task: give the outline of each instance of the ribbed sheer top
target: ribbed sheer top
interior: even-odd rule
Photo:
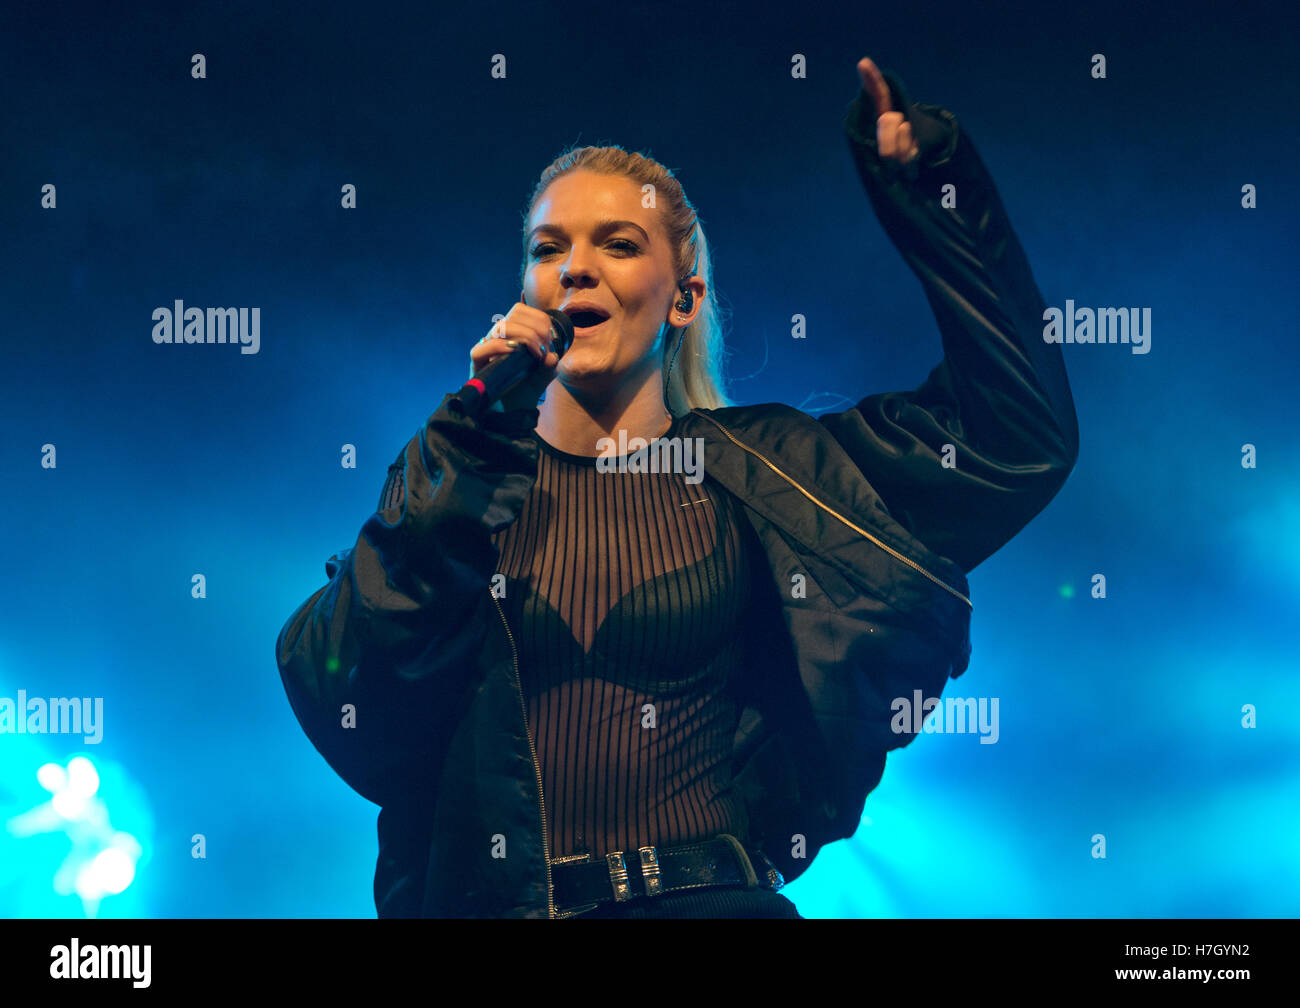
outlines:
[[[744,806],[730,790],[730,756],[739,712],[729,690],[740,670],[740,622],[749,594],[754,533],[728,492],[713,481],[687,482],[685,473],[599,472],[596,459],[558,451],[534,432],[540,448],[537,481],[517,520],[492,538],[500,551],[498,572],[505,575],[505,596],[500,600],[515,638],[528,720],[541,768],[551,856],[633,850],[642,845],[672,846],[729,832],[748,840]]]

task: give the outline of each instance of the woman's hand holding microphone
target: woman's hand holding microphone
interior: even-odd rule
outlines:
[[[550,347],[553,338],[551,317],[544,312],[520,302],[515,304],[503,319],[494,325],[491,331],[473,346],[470,352],[472,378],[484,367],[499,358],[511,354],[517,346],[524,346],[542,362],[538,369],[519,382],[493,405],[494,410],[509,411],[536,407],[540,397],[556,374],[559,357]]]

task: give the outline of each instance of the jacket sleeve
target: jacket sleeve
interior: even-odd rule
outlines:
[[[357,792],[380,806],[415,788],[430,786],[442,748],[461,708],[487,631],[491,581],[499,558],[490,536],[515,520],[535,481],[538,447],[529,434],[538,421],[538,409],[488,413],[478,422],[448,409],[449,394],[390,467],[378,510],[366,520],[354,545],[335,554],[325,564],[329,582],[304,602],[285,623],[276,642],[277,663],[288,699],[304,731],[332,768]]]
[[[970,138],[950,113],[935,106],[911,104],[901,80],[884,70],[896,109],[904,110],[921,152],[911,166],[901,167],[877,155],[874,102],[861,90],[849,107],[845,125],[850,151],[872,206],[885,231],[921,283],[941,333],[945,357],[916,390],[870,395],[848,410],[819,418],[848,452],[894,518],[932,551],[952,560],[967,574],[1003,545],[1043,509],[1063,485],[1078,455],[1077,421],[1060,346],[1043,341],[1045,304],[992,181]],[[945,187],[951,185],[955,206],[944,207]]]

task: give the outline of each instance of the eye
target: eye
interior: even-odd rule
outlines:
[[[555,246],[551,243],[544,243],[536,246],[532,249],[530,254],[533,259],[540,259],[553,253],[545,250],[553,250]],[[609,243],[614,246],[620,246],[625,247],[621,250],[630,254],[639,254],[640,248],[634,243],[625,239],[616,239]]]

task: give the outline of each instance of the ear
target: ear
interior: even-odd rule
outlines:
[[[707,284],[696,274],[688,278],[685,283],[694,295],[692,309],[683,315],[675,307],[678,300],[681,296],[680,289],[674,293],[671,310],[668,321],[671,326],[682,328],[692,323],[699,314],[708,291]]]

